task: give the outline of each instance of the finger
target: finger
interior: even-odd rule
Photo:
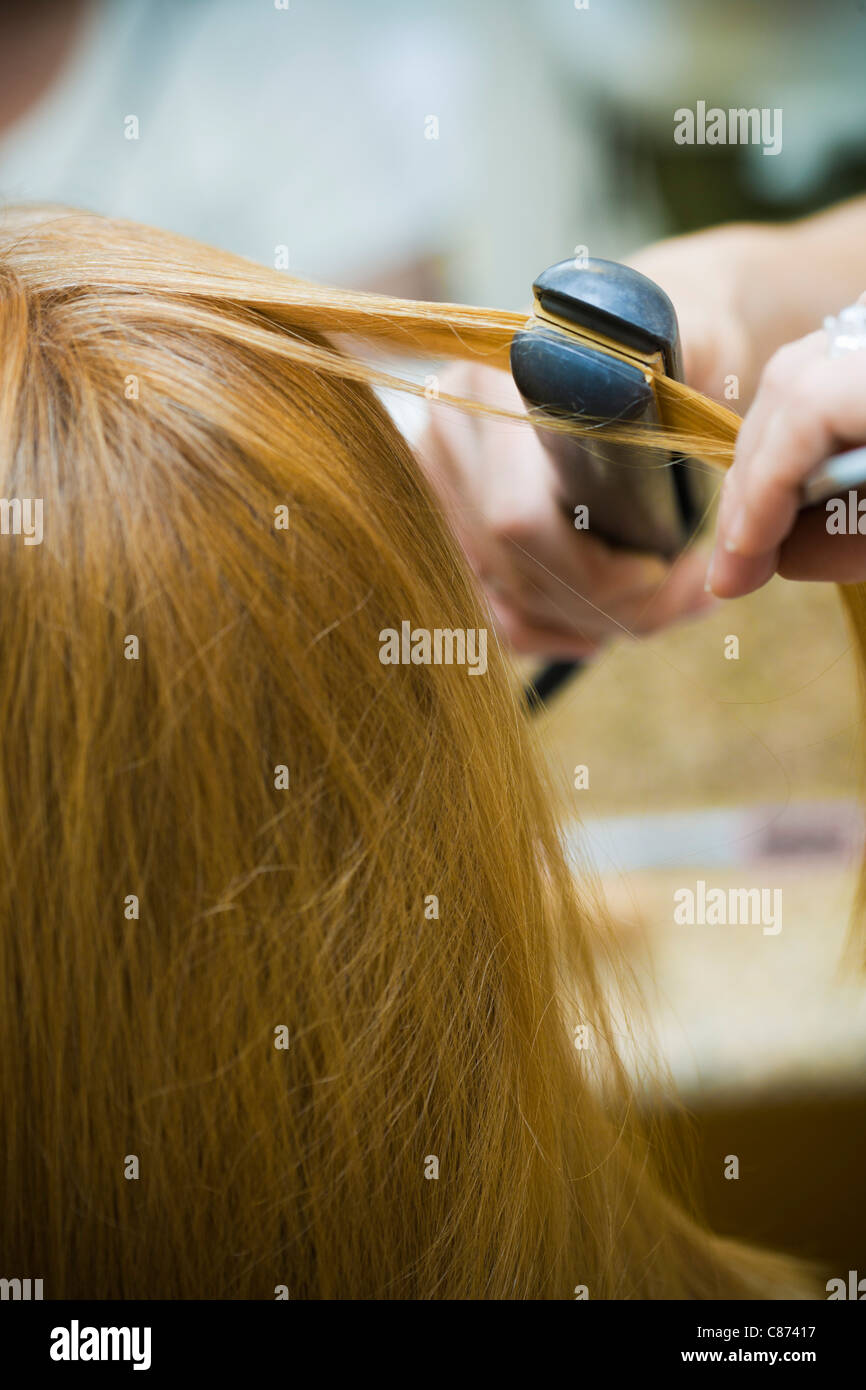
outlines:
[[[489,597],[510,620],[508,629],[519,643],[539,651],[540,633],[556,635],[559,645],[576,640],[582,652],[587,642],[596,643],[618,629],[604,609],[624,596],[650,593],[665,577],[667,567],[657,559],[614,550],[586,533],[577,533],[561,509],[556,470],[534,431],[516,429],[509,423],[486,421],[474,445],[479,470],[471,482],[471,494],[480,498],[480,507],[464,501],[452,517],[456,532]],[[454,440],[452,452],[467,445]],[[463,481],[469,476],[464,462]]]
[[[856,497],[854,504],[853,529],[840,533],[828,533],[827,526],[828,513],[824,507],[809,508],[801,513],[794,529],[782,544],[777,571],[786,579],[806,581],[830,581],[843,584],[866,582],[866,534],[861,534],[855,527],[861,521],[866,532],[866,516],[859,512],[859,505],[866,513],[866,501]],[[850,509],[850,504],[846,498],[846,506]]]
[[[706,592],[705,581],[707,562],[706,548],[702,546],[685,553],[671,566],[664,581],[653,594],[645,598],[632,620],[632,631],[642,635],[649,634],[682,619],[698,616],[716,607],[718,602],[713,595]]]
[[[792,380],[811,364],[827,359],[827,334],[821,329],[783,346],[775,352],[763,368],[754,400],[743,421],[737,440],[737,454],[729,476],[741,471],[746,460],[750,457],[770,415],[778,408],[780,401],[788,399]]]
[[[614,636],[635,636],[649,634],[676,621],[701,614],[716,606],[717,600],[705,591],[706,551],[704,547],[696,548],[682,556],[672,565],[654,556],[643,556],[614,551],[605,546],[604,550],[620,571],[638,577],[638,582],[618,592],[615,600],[601,611],[597,606],[584,616],[586,605],[580,613],[571,608],[567,614],[571,623],[577,623],[582,634],[596,636],[601,640]]]
[[[491,597],[489,604],[497,629],[514,652],[521,655],[534,655],[551,659],[586,659],[596,654],[600,645],[599,641],[581,637],[572,631],[533,622],[524,618],[507,604]]]
[[[755,457],[768,425],[778,409],[789,400],[792,380],[798,379],[801,372],[809,366],[826,359],[826,333],[818,332],[784,346],[770,360],[764,369],[754,401],[743,422],[738,435],[734,462],[725,477],[721,493],[716,526],[716,548],[724,550],[732,543],[735,520],[741,511]]]
[[[615,549],[588,532],[577,532],[561,517],[560,526],[535,539],[535,553],[531,554],[514,539],[511,546],[519,552],[514,558],[515,566],[522,574],[524,588],[522,592],[529,612],[542,611],[554,616],[558,625],[574,626],[603,634],[615,633],[623,608],[648,600],[664,582],[669,572],[666,562],[654,555]]]
[[[803,483],[819,464],[838,449],[866,441],[866,360],[854,355],[845,358],[808,360],[790,380],[786,390],[776,389],[773,405],[763,414],[760,430],[744,441],[723,496],[716,549],[709,578],[713,592],[725,598],[746,593],[759,586],[771,572],[770,561],[797,523],[801,508]],[[850,562],[838,557],[843,569]]]
[[[534,432],[523,432],[493,421],[483,435],[484,472],[479,490],[484,502],[484,534],[487,540],[483,572],[496,596],[530,628],[545,628],[596,641],[617,629],[607,611],[624,591],[628,595],[662,581],[666,567],[654,557],[642,557],[614,550],[586,532],[576,530],[561,506],[558,474],[550,457]]]
[[[738,507],[740,515],[734,517],[728,535],[730,546],[738,554],[753,555],[782,540],[786,532],[776,514],[777,504],[799,499],[799,491],[806,478],[837,447],[866,440],[866,359],[856,353],[839,359],[820,358],[803,364],[775,403],[743,463],[737,488],[733,486],[725,504]]]
[[[770,580],[776,572],[781,548],[776,547],[759,557],[749,558],[740,557],[725,551],[716,550],[710,565],[707,582],[713,595],[718,598],[730,599],[744,596],[760,588]]]

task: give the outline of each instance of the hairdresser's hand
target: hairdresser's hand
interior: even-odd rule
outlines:
[[[511,421],[469,416],[446,405],[432,405],[430,427],[419,449],[420,460],[488,597],[500,631],[517,652],[551,658],[589,657],[614,634],[644,634],[706,608],[712,601],[704,590],[707,553],[689,552],[671,567],[655,556],[613,549],[588,532],[576,530],[561,500],[557,474],[532,427]],[[522,411],[521,397],[506,372],[462,364],[441,375],[441,391]]]
[[[776,572],[789,579],[852,583],[866,580],[866,535],[859,534],[858,523],[866,524],[855,505],[853,535],[847,491],[843,491],[845,530],[840,533],[832,516],[841,509],[823,503],[800,512],[800,490],[807,477],[830,456],[849,447],[866,445],[866,352],[855,352],[832,359],[827,356],[827,334],[821,331],[781,348],[771,359],[762,376],[758,393],[740,431],[734,462],[725,480],[719,513],[716,547],[707,579],[718,597],[737,597],[759,588]]]

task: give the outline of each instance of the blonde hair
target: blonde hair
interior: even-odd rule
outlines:
[[[456,665],[381,665],[378,634],[407,620],[426,627],[484,628],[486,613],[405,444],[369,387],[387,373],[333,347],[323,335],[353,333],[392,347],[503,360],[517,316],[323,290],[160,232],[95,217],[41,209],[8,212],[0,223],[0,440],[4,495],[44,498],[44,544],[0,547],[0,717],[5,737],[0,792],[0,1087],[4,1109],[2,1267],[44,1277],[46,1297],[269,1298],[282,1286],[294,1297],[511,1298],[572,1297],[725,1297],[786,1295],[806,1287],[794,1265],[714,1239],[672,1195],[638,1115],[601,973],[612,952],[601,907],[569,872],[505,662],[496,652],[483,681]],[[591,1048],[572,1045],[577,1025],[587,1026]]]

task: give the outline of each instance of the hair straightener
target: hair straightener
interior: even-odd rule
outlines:
[[[563,261],[544,271],[533,284],[534,306],[526,327],[515,334],[510,353],[512,375],[543,443],[554,461],[560,479],[563,505],[571,515],[578,506],[587,508],[589,530],[610,545],[653,552],[671,561],[686,547],[709,511],[719,480],[706,465],[654,447],[644,455],[632,445],[605,439],[605,425],[612,422],[657,427],[663,423],[654,385],[658,372],[681,381],[680,339],[676,313],[668,296],[653,281],[631,268],[613,261],[591,259]],[[866,484],[866,449],[856,449],[828,460],[804,487],[804,505],[811,505],[833,496],[841,488]],[[545,666],[526,689],[527,705],[536,710],[584,663],[563,660]],[[551,427],[554,418],[586,417],[596,428],[580,437]]]

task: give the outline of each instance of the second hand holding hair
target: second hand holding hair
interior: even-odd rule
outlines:
[[[736,598],[758,589],[776,573],[788,579],[858,583],[866,578],[866,535],[859,530],[860,505],[849,506],[859,480],[856,472],[833,488],[820,487],[821,496],[832,498],[823,506],[802,507],[820,483],[815,473],[844,478],[838,467],[827,471],[825,462],[834,454],[866,443],[866,294],[858,303],[825,323],[825,329],[782,347],[766,365],[756,397],[739,433],[733,463],[725,479],[719,511],[716,544],[707,575],[707,588],[720,598]]]

